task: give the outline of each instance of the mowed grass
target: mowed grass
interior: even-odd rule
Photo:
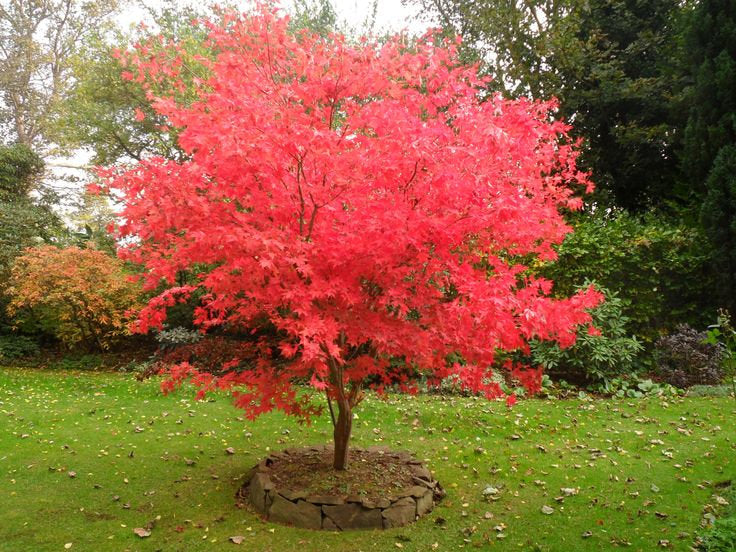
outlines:
[[[249,510],[236,508],[235,494],[246,471],[270,450],[329,441],[331,427],[327,415],[307,428],[277,413],[252,422],[243,421],[224,395],[211,402],[195,402],[189,389],[163,397],[156,381],[139,382],[124,374],[55,372],[2,368],[0,372],[0,551],[183,551],[216,550],[281,551],[455,550],[460,549],[562,551],[689,549],[706,505],[720,492],[714,485],[736,476],[736,402],[728,398],[567,401],[524,400],[509,410],[500,402],[434,396],[367,398],[358,411],[354,431],[354,445],[380,444],[417,452],[447,489],[447,497],[433,512],[412,526],[388,531],[332,533],[294,529],[265,522]],[[150,537],[141,539],[132,530],[154,522]],[[579,491],[558,503],[562,487]],[[229,541],[230,536],[246,537],[240,546]],[[484,497],[486,487],[494,486],[499,492]],[[553,509],[553,514],[542,513],[543,505]]]

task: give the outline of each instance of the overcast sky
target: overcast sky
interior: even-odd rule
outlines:
[[[388,31],[399,32],[405,30],[417,34],[422,33],[427,27],[427,23],[420,20],[416,7],[403,6],[401,0],[377,0],[376,23],[376,31]],[[330,0],[341,20],[345,20],[351,28],[360,28],[369,15],[373,4],[373,0]],[[145,16],[145,12],[138,7],[129,7],[122,12],[117,20],[124,26],[139,23]],[[200,5],[204,3],[216,4],[217,0],[202,0],[198,2],[190,0],[176,0],[179,5]],[[238,6],[246,7],[253,4],[247,0],[235,0]],[[162,2],[155,0],[150,0],[145,3],[150,6],[156,6]],[[291,4],[291,0],[281,0],[281,4],[288,9]]]
[[[410,31],[420,32],[426,29],[426,24],[419,20],[416,8],[403,6],[399,0],[379,0],[377,8],[377,26],[395,31],[400,31],[406,28]],[[358,24],[365,18],[372,2],[365,0],[333,0],[332,3],[340,17],[351,23]]]

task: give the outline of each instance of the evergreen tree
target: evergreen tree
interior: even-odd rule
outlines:
[[[682,164],[689,177],[690,199],[695,204],[702,202],[701,221],[714,249],[713,262],[717,284],[716,298],[732,312],[736,312],[736,4],[731,0],[700,0],[692,13],[685,42],[690,62],[691,87],[684,93],[690,106],[682,154]]]
[[[689,117],[685,133],[682,164],[689,177],[690,188],[695,199],[700,200],[707,192],[706,182],[721,148],[726,145],[736,144],[736,4],[731,0],[701,0],[691,15],[686,41],[686,50],[689,57],[691,85],[686,94],[689,105]]]
[[[576,133],[588,143],[582,160],[592,171],[599,193],[599,200],[633,211],[640,211],[659,206],[672,197],[673,183],[680,178],[674,148],[677,138],[677,117],[672,110],[676,76],[671,65],[679,29],[680,3],[676,0],[590,0],[579,13],[579,25],[573,46],[554,55],[551,65],[560,67],[561,81],[559,93],[562,114],[573,122]]]
[[[714,249],[713,262],[717,280],[716,297],[722,305],[729,309],[732,313],[736,312],[736,144],[732,144],[721,147],[706,181],[707,194],[702,205],[701,219],[707,235],[711,241]]]

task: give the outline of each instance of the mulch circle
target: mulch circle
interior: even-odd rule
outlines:
[[[386,529],[405,525],[430,511],[445,494],[441,486],[414,456],[406,452],[396,452],[383,447],[364,449],[351,449],[348,470],[337,471],[332,468],[333,448],[326,446],[313,446],[285,450],[268,456],[251,469],[237,495],[270,521],[303,528],[333,530],[366,529]]]

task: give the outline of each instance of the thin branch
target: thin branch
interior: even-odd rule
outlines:
[[[325,391],[330,415],[333,428],[336,426],[336,420],[332,403],[331,399],[329,395],[329,391],[327,388]]]
[[[310,192],[309,196],[311,201],[312,201],[313,207],[312,213],[309,222],[307,235],[305,239],[307,241],[311,241],[311,238],[315,220],[317,212],[319,207]],[[323,180],[324,182],[324,177]]]
[[[297,163],[297,172],[296,176],[297,182],[297,187],[300,205],[299,216],[299,230],[300,236],[303,235],[304,229],[305,202],[301,186],[301,182],[300,180],[303,173],[302,166],[302,161],[300,158]]]
[[[417,160],[415,163],[412,174],[409,179],[404,186],[404,191],[405,195],[407,191],[409,187],[416,177],[416,176],[418,172],[418,165],[420,160]]]

